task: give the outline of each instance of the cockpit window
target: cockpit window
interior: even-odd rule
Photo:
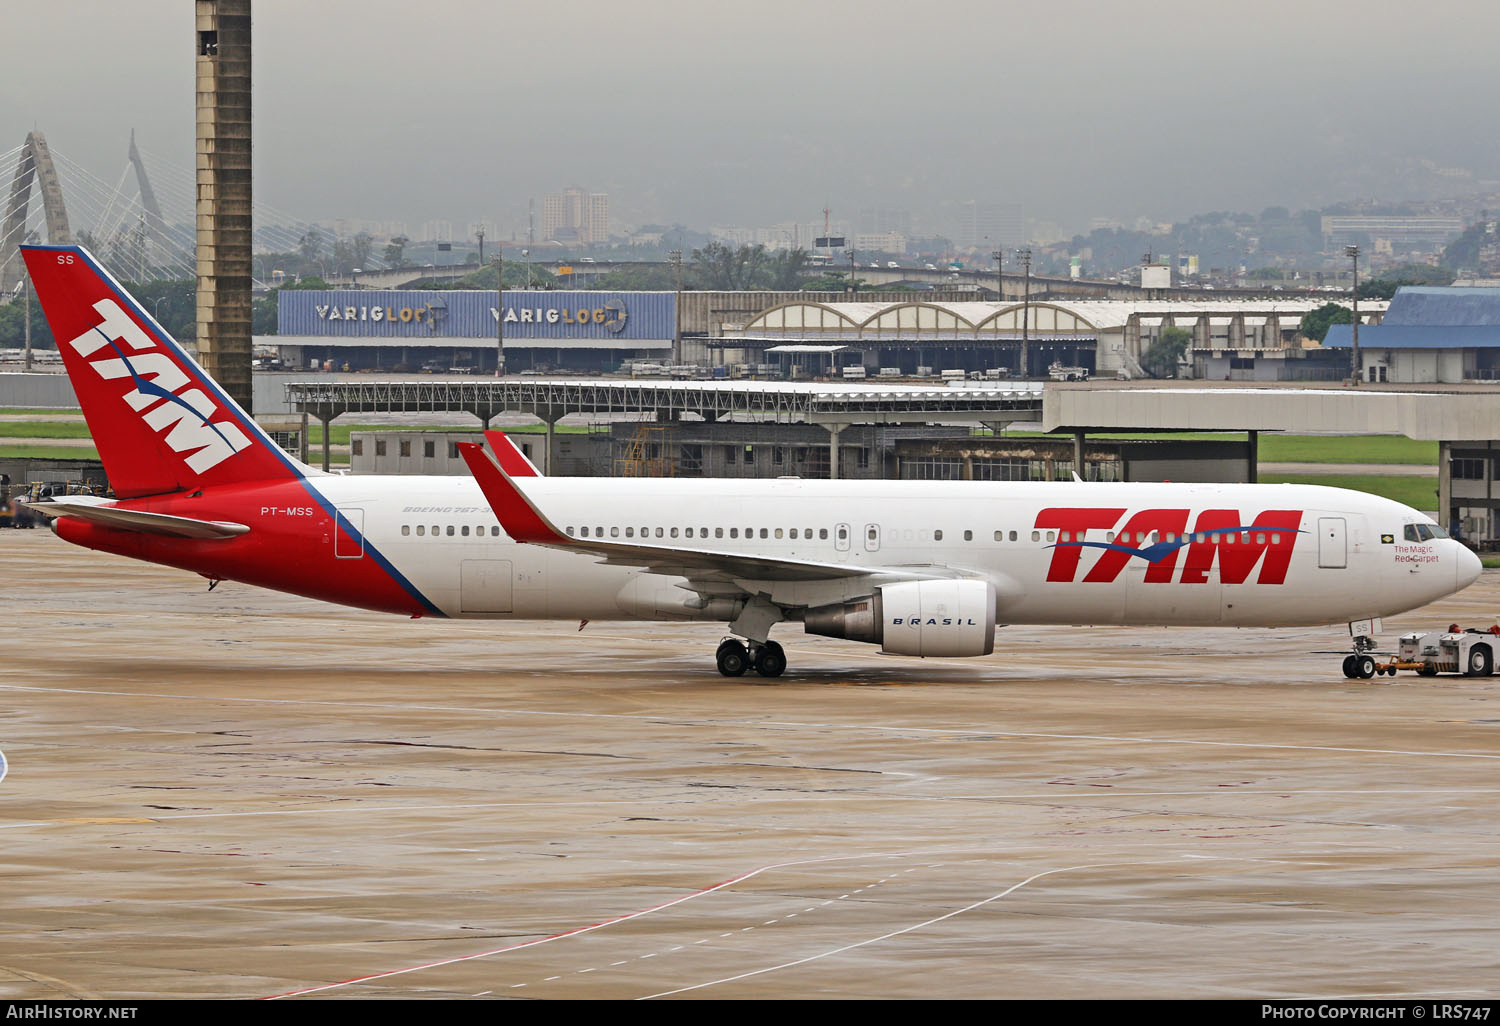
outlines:
[[[1404,531],[1404,540],[1410,542],[1424,542],[1448,536],[1437,525],[1429,523],[1405,524]]]

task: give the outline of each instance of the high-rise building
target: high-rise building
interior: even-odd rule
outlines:
[[[959,250],[981,250],[1004,249],[1020,245],[1026,241],[1021,203],[993,203],[970,200],[964,203],[961,210],[959,229],[954,240]]]
[[[559,193],[545,195],[542,200],[541,235],[544,240],[589,244],[606,243],[609,238],[609,197],[603,193],[589,193],[576,185]]]
[[[911,213],[903,209],[881,207],[861,208],[857,219],[857,234],[884,235],[894,233],[909,237],[913,234]]]

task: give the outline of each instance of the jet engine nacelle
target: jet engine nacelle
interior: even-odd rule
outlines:
[[[867,598],[810,609],[804,615],[804,630],[809,633],[880,644],[884,653],[916,656],[957,657],[989,655],[994,650],[996,593],[992,582],[967,579],[906,582],[883,586]]]

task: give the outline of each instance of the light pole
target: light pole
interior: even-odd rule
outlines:
[[[497,271],[497,363],[495,375],[498,379],[504,376],[504,335],[503,328],[505,312],[503,298],[503,251],[497,249],[495,264]]]
[[[855,250],[851,247],[846,252],[849,260],[850,272],[848,287],[848,291],[852,294],[856,292],[855,275]]]
[[[992,251],[992,259],[996,262],[997,282],[997,289],[998,301],[1003,303],[1004,299],[1003,290],[1003,251],[999,249]]]
[[[1358,335],[1360,319],[1358,301],[1358,258],[1359,250],[1357,245],[1347,245],[1344,251],[1346,256],[1351,258],[1353,270],[1353,312],[1351,358],[1351,374],[1353,387],[1358,387],[1361,382],[1362,373],[1360,363]]]
[[[682,251],[678,249],[669,250],[668,256],[674,270],[674,284],[675,288],[674,313],[673,364],[678,366],[682,365],[681,342],[681,315],[680,311],[682,287]]]
[[[25,372],[31,372],[33,364],[33,355],[31,343],[31,329],[29,271],[22,278],[19,287],[22,291],[22,300],[24,312],[24,363],[23,368]]]
[[[1029,281],[1032,252],[1030,248],[1025,248],[1017,251],[1017,255],[1023,266],[1025,273],[1025,281],[1023,295],[1023,320],[1021,350],[1021,374],[1023,378],[1029,376]]]

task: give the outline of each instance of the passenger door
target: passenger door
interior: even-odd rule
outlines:
[[[335,556],[339,558],[358,559],[364,555],[363,542],[364,512],[362,508],[335,508]]]
[[[1323,517],[1318,519],[1318,551],[1320,568],[1347,568],[1347,528],[1346,519],[1341,517]]]

